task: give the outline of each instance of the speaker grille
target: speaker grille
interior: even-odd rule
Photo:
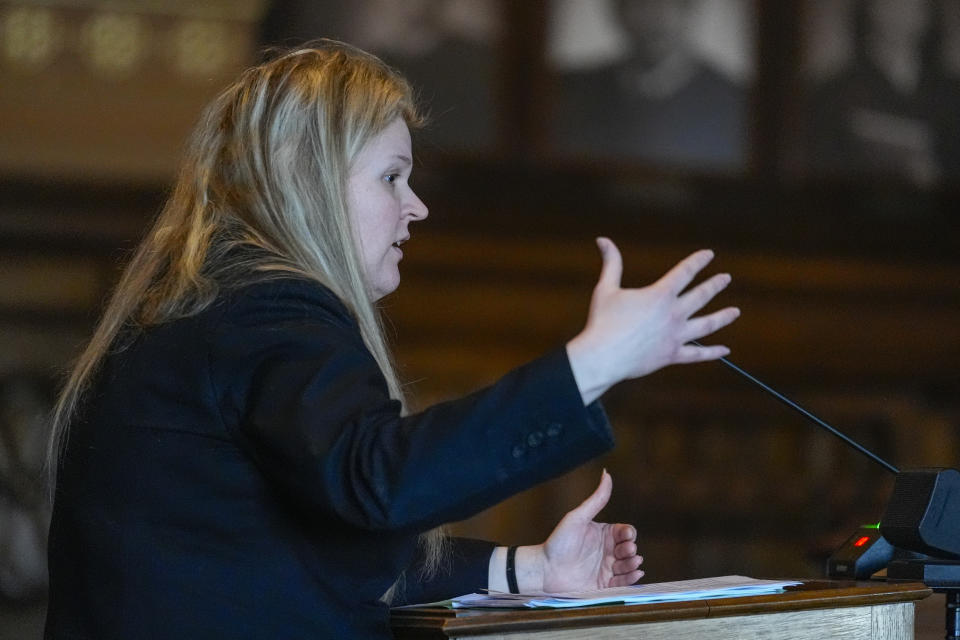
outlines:
[[[923,543],[919,535],[919,525],[927,510],[931,494],[935,486],[939,469],[922,469],[899,472],[896,478],[892,495],[881,521],[881,530],[884,537],[896,547],[917,550]]]

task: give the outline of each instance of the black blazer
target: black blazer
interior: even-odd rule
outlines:
[[[490,388],[403,418],[350,313],[330,291],[312,282],[287,279],[252,285],[223,295],[203,313],[142,331],[106,359],[72,427],[58,477],[49,546],[50,588],[46,638],[124,639],[389,637],[389,609],[378,599],[407,568],[405,602],[430,600],[484,588],[491,544],[456,541],[454,574],[425,584],[418,580],[416,566],[417,535],[442,523],[466,518],[509,496],[570,469],[613,446],[609,425],[598,404],[584,409],[563,349],[514,371]]]

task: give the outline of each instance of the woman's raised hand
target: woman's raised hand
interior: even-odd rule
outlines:
[[[729,351],[725,346],[695,346],[688,343],[708,335],[732,323],[740,315],[739,308],[729,307],[699,318],[694,316],[728,285],[731,279],[729,274],[718,274],[684,292],[697,275],[714,257],[710,250],[701,250],[687,257],[652,285],[638,289],[621,289],[622,259],[617,246],[607,238],[598,238],[597,243],[603,258],[601,274],[592,296],[587,323],[583,331],[566,344],[572,370],[585,404],[589,404],[617,382],[646,375],[668,365],[713,360],[727,355]]]

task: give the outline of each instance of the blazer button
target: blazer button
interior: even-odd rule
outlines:
[[[512,456],[515,458],[520,458],[524,455],[526,451],[526,447],[522,444],[515,444],[512,450]]]
[[[547,436],[551,437],[555,437],[559,436],[562,432],[564,428],[561,423],[552,423],[547,426],[546,432]]]
[[[544,437],[543,432],[538,430],[529,434],[527,438],[527,443],[531,448],[539,446],[542,442]]]

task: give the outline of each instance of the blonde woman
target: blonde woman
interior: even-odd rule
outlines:
[[[435,599],[484,588],[537,591],[631,584],[642,575],[633,526],[592,522],[609,497],[611,481],[605,473],[596,492],[564,518],[544,544],[508,549],[484,542],[449,539],[440,529],[607,450],[614,442],[597,398],[611,385],[670,364],[716,358],[725,348],[687,345],[735,319],[736,309],[690,318],[730,280],[721,274],[681,294],[710,258],[709,252],[695,253],[653,286],[633,291],[619,288],[620,256],[611,241],[598,240],[605,261],[585,329],[565,346],[468,397],[408,416],[374,304],[398,286],[402,245],[428,210],[411,189],[412,152],[408,127],[420,123],[407,83],[374,57],[341,43],[324,42],[251,68],[213,102],[198,125],[172,196],[127,268],[95,333],[58,401],[49,457],[57,479],[49,551],[51,584],[47,638],[388,638],[388,603]]]

